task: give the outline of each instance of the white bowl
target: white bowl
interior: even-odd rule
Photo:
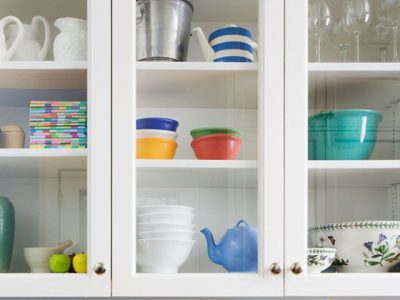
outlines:
[[[173,232],[190,231],[194,231],[195,227],[194,225],[184,224],[162,224],[142,223],[138,223],[137,226],[137,232]]]
[[[387,272],[400,262],[400,221],[361,221],[359,222],[338,223],[315,226],[310,229],[311,239],[313,246],[322,247],[333,247],[337,249],[336,259],[333,265],[338,268],[338,272],[357,273],[372,273]]]
[[[137,207],[137,213],[138,215],[142,214],[153,213],[186,213],[195,214],[195,209],[191,207],[186,206],[170,205],[148,205],[146,206],[141,206]]]
[[[49,261],[50,257],[54,254],[61,254],[63,251],[54,248],[40,247],[32,247],[28,248],[24,248],[24,254],[25,260],[30,268],[31,273],[50,273],[51,271],[49,267]]]
[[[137,265],[142,273],[160,273],[164,274],[171,273],[178,273],[179,269],[187,259],[194,245],[195,241],[185,240],[167,240],[145,239],[137,239]]]
[[[143,214],[137,215],[137,223],[143,223],[164,224],[190,224],[192,223],[195,216],[195,214],[187,213],[150,213],[148,214]]]
[[[335,258],[336,250],[335,248],[308,248],[308,272],[311,273],[320,273],[325,270],[331,266]]]
[[[165,130],[142,129],[141,129],[137,130],[136,131],[136,138],[167,138],[176,141],[178,135],[176,132]]]
[[[194,231],[185,231],[165,232],[163,231],[159,232],[155,232],[149,231],[151,232],[138,232],[137,234],[137,238],[140,239],[150,239],[171,240],[190,240],[194,237],[195,233]]]

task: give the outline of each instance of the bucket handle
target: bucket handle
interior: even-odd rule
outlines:
[[[139,25],[142,21],[143,20],[145,11],[144,0],[139,0],[135,3],[137,3],[136,10],[136,25]],[[138,9],[138,4],[140,8]],[[137,14],[139,13],[140,15]]]

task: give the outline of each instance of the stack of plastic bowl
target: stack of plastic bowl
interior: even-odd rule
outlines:
[[[195,215],[195,211],[192,207],[171,205],[153,205],[149,206],[137,207],[137,264],[141,272],[146,273],[178,273],[180,267],[187,260],[195,242],[193,239],[195,234],[193,222]]]
[[[222,128],[215,127],[211,128],[203,128],[193,129],[191,133],[193,140],[191,145],[198,160],[235,160],[239,153],[242,142],[241,138],[242,132],[238,130],[229,128]]]
[[[177,142],[176,142],[178,135],[176,131],[179,125],[179,124],[176,120],[165,118],[145,118],[136,120],[136,127],[137,129],[136,134],[137,138],[136,149],[136,159],[173,159],[175,155],[177,147]]]

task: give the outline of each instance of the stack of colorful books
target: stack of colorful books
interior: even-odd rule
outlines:
[[[87,148],[87,105],[86,101],[31,101],[30,106],[30,148],[37,148],[41,149],[54,148]]]

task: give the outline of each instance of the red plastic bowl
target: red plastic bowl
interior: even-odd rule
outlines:
[[[201,160],[234,160],[237,158],[242,142],[241,138],[239,137],[227,134],[214,134],[197,138],[192,141],[191,145],[197,158]]]

